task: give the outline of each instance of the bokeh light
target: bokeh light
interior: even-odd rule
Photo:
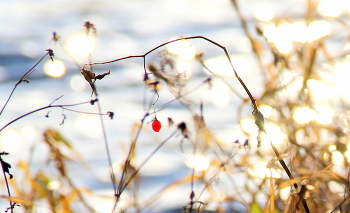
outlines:
[[[86,87],[87,86],[86,81],[83,77],[79,76],[75,76],[71,78],[70,83],[71,88],[76,91],[83,91]]]
[[[216,85],[212,90],[212,95],[213,99],[212,99],[214,104],[219,107],[225,107],[229,104],[230,100],[230,98],[228,90],[226,86],[222,85]]]
[[[279,169],[267,168],[268,164],[264,162],[259,162],[255,164],[254,163],[253,167],[248,169],[248,173],[253,176],[255,177],[262,178],[270,177],[278,179],[281,178],[281,170]]]
[[[294,110],[293,117],[296,122],[300,124],[305,124],[311,122],[313,120],[314,120],[316,113],[315,111],[307,107],[300,107]]]
[[[228,77],[235,77],[234,71],[232,69],[231,65],[226,57],[218,57],[216,58],[211,58],[205,61],[205,65],[215,74]],[[235,69],[240,76],[247,74],[247,72],[251,69],[251,65],[249,61],[245,58],[239,57],[230,57],[232,63]],[[205,69],[204,69],[205,73],[212,74]]]
[[[62,77],[64,76],[66,72],[66,68],[63,62],[60,61],[55,59],[54,61],[48,60],[44,65],[44,70],[45,74],[51,77],[58,78]]]
[[[210,160],[204,156],[199,154],[191,154],[187,156],[185,160],[186,165],[190,168],[193,168],[198,171],[206,171],[208,168],[210,164]]]
[[[318,5],[317,10],[318,8],[318,11],[321,15],[330,17],[335,18],[341,15],[343,11],[343,7],[346,5],[343,5],[343,0],[322,0]]]
[[[272,114],[274,109],[270,106],[268,105],[262,105],[260,106],[259,107],[259,111],[263,114],[264,118],[268,118],[271,117]]]
[[[22,127],[20,131],[20,133],[23,139],[28,140],[29,140],[29,141],[34,139],[36,135],[36,131],[34,127],[30,125],[25,125],[27,126]]]
[[[272,141],[275,145],[283,143],[286,137],[286,135],[282,132],[281,128],[277,125],[272,123],[269,123],[265,125],[265,129],[268,136]],[[270,147],[270,144],[268,143],[267,147]],[[262,145],[264,145],[263,143]]]
[[[316,105],[315,108],[316,113],[314,119],[317,122],[321,124],[329,124],[333,121],[334,111],[330,106],[326,105]]]
[[[275,14],[274,10],[271,5],[264,3],[260,3],[262,4],[257,5],[254,10],[254,15],[258,20],[267,22],[268,21],[272,20],[274,18]]]
[[[167,50],[171,53],[175,55],[179,55],[182,58],[186,60],[189,60],[193,58],[196,54],[196,50],[195,48],[189,41],[185,40],[181,40],[167,44]]]
[[[240,121],[243,131],[249,134],[252,134],[258,132],[258,128],[255,123],[254,119],[250,118],[245,118]]]
[[[99,126],[90,116],[86,115],[81,115],[76,119],[75,123],[78,129],[84,132],[93,133],[98,132],[100,128]]]
[[[314,21],[308,24],[304,22],[286,23],[280,23],[277,27],[274,23],[266,26],[263,31],[265,37],[267,38],[269,42],[273,43],[275,47],[279,50],[280,53],[285,54],[290,53],[293,48],[293,43],[296,42],[304,43],[309,41],[310,43],[327,36],[332,32],[331,24],[327,21],[322,20],[320,21]]]
[[[20,135],[16,130],[10,129],[5,131],[4,131],[0,138],[1,150],[5,151],[6,152],[13,153],[19,150],[22,144],[22,140]]]
[[[59,181],[55,180],[51,181],[47,184],[47,188],[50,190],[55,190],[59,189],[62,185]]]
[[[343,62],[338,62],[334,67],[334,81],[337,89],[339,93],[340,94],[345,98],[350,98],[350,95],[348,91],[349,89],[349,84],[348,79],[350,79],[350,71],[349,73],[350,67],[350,62],[348,61],[341,61]]]
[[[337,151],[334,151],[332,154],[332,161],[336,164],[343,164],[344,160],[344,158],[341,152]]]
[[[76,34],[78,35],[74,35],[69,38],[67,44],[67,49],[69,52],[74,54],[78,56],[87,56],[93,52],[95,48],[95,43],[93,39],[85,34]]]

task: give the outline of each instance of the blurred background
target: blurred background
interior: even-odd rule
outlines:
[[[289,149],[291,139],[308,147],[303,150],[284,152],[289,157],[298,152],[302,156],[310,149],[316,156],[327,151],[326,159],[339,164],[334,170],[338,175],[346,177],[348,156],[348,122],[349,86],[348,81],[350,77],[349,42],[350,1],[342,0],[273,0],[269,1],[251,0],[238,1],[220,0],[154,0],[148,1],[134,0],[70,1],[34,0],[30,1],[5,1],[0,3],[0,104],[4,105],[17,81],[51,48],[55,53],[54,62],[47,56],[27,79],[30,83],[21,82],[1,115],[0,123],[1,127],[23,114],[50,104],[70,104],[83,102],[91,100],[91,88],[79,72],[84,63],[108,61],[131,55],[140,55],[165,42],[178,38],[190,36],[204,36],[227,48],[235,68],[257,100],[260,109],[268,120],[266,130],[270,136],[262,141],[262,148],[257,149],[257,128],[251,115],[251,108],[246,94],[232,72],[221,48],[201,39],[177,42],[162,48],[175,58],[177,72],[184,76],[189,91],[201,84],[208,76],[212,75],[212,87],[203,86],[188,95],[197,107],[201,101],[204,106],[203,114],[207,126],[223,147],[228,148],[235,157],[232,161],[238,166],[232,171],[235,184],[228,194],[223,187],[216,191],[215,198],[208,198],[208,210],[216,211],[229,193],[238,194],[231,207],[221,206],[224,210],[232,208],[237,212],[260,212],[256,206],[264,206],[268,189],[256,188],[264,178],[287,179],[282,169],[277,166],[267,171],[267,165],[274,157],[269,144],[269,139],[278,145],[281,150]],[[30,199],[30,182],[14,183],[20,180],[36,179],[39,172],[45,173],[46,186],[52,194],[68,196],[64,182],[52,167],[55,161],[51,149],[43,143],[43,133],[49,131],[58,132],[70,143],[62,151],[66,157],[68,175],[77,187],[86,193],[87,203],[98,212],[110,212],[113,206],[113,188],[110,182],[108,164],[99,117],[55,108],[40,111],[15,122],[0,133],[0,149],[11,154],[3,158],[12,165],[11,171],[14,176],[13,195],[32,202],[32,212],[50,212],[46,198]],[[104,119],[113,163],[116,173],[120,172],[134,132],[146,112],[154,109],[150,107],[156,98],[151,89],[145,89],[142,58],[132,58],[114,63],[94,66],[94,71],[99,74],[111,71],[110,75],[97,82],[103,112],[114,111],[114,120]],[[220,161],[215,157],[217,153],[210,151],[194,155],[191,143],[185,141],[181,144],[182,137],[180,132],[165,144],[141,170],[140,196],[138,202],[142,203],[160,191],[162,196],[145,208],[144,212],[169,212],[173,209],[180,209],[188,203],[191,190],[189,184],[176,184],[169,192],[163,189],[195,171],[213,177],[214,172],[205,172]],[[138,144],[134,165],[138,165],[174,130],[173,126],[168,127],[168,116],[176,123],[187,122],[193,137],[197,134],[192,112],[178,102],[174,102],[156,114],[163,125],[161,132],[155,134],[150,127],[154,116],[147,117]],[[162,106],[175,98],[163,83],[156,106]],[[343,194],[344,182],[331,180],[332,193]],[[159,63],[162,54],[161,49],[145,57],[147,64],[153,61]],[[130,209],[131,192],[127,191],[118,208]],[[73,109],[86,112],[98,112],[96,106],[84,105]],[[202,52],[204,63],[214,74],[210,74],[194,57]],[[84,25],[88,20],[97,29],[87,34]],[[290,187],[278,195],[285,202],[291,193]],[[0,189],[0,195],[8,195],[4,184]],[[8,201],[2,200],[0,207],[6,209]],[[249,138],[250,153],[243,142]],[[197,194],[206,187],[198,183]],[[224,83],[218,76],[225,79],[234,90]],[[222,178],[222,184],[233,180]],[[24,207],[19,207],[17,212],[25,212]],[[82,207],[78,204],[72,208],[77,210]],[[316,150],[316,145],[324,151]]]

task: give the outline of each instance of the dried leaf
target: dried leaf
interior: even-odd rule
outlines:
[[[95,78],[95,79],[99,79],[100,80],[104,78],[105,76],[110,74],[111,73],[109,69],[109,72],[97,75]]]
[[[92,92],[93,94],[96,90],[96,88],[94,84],[95,80],[95,73],[89,70],[85,70],[84,67],[81,72],[81,73],[84,77],[86,81],[90,84],[90,87],[92,88]]]
[[[14,176],[10,173],[9,168],[10,170],[11,166],[10,164],[6,162],[1,159],[1,163],[3,170],[3,172],[8,173],[10,177],[11,180],[13,177]]]
[[[110,119],[113,119],[114,115],[114,112],[108,111],[107,112],[107,113]]]

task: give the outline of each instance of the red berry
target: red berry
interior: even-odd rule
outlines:
[[[161,122],[156,119],[155,119],[152,124],[152,128],[155,132],[159,132],[161,128]]]

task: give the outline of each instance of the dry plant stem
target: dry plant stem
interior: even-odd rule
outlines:
[[[115,179],[116,180],[112,164],[109,148],[108,141],[105,128],[103,119],[102,114],[101,108],[100,101],[97,101],[97,105],[100,119],[101,127],[101,129],[103,133],[104,142],[107,155],[109,167],[110,172],[110,176],[114,191],[114,194],[116,194],[117,190],[116,183]],[[98,98],[97,88],[95,86],[95,96],[97,100]]]
[[[0,112],[0,117],[6,107],[12,96],[14,92],[18,85],[24,81],[28,81],[27,82],[29,81],[25,79],[27,77],[35,71],[35,67],[48,55],[49,55],[49,52],[47,52],[36,64],[25,73],[15,85],[7,100],[2,109]]]
[[[9,186],[7,177],[6,175],[4,166],[2,162],[3,162],[3,160],[1,156],[1,154],[4,154],[4,152],[2,153],[0,153],[0,161],[4,177],[7,191],[8,195],[10,199],[9,200],[10,208],[10,212],[13,213],[13,207],[14,207],[11,200],[11,195]]]
[[[287,174],[290,180],[294,180],[294,178],[291,172],[285,162],[282,158],[280,154],[277,149],[272,142],[269,138],[271,146],[279,162]],[[307,204],[306,200],[304,199],[300,193],[298,193],[300,199],[304,208],[307,213],[310,213],[310,211]],[[293,183],[295,190],[298,190],[298,185],[297,183]],[[266,132],[265,133],[266,135]]]
[[[150,111],[150,115],[154,113],[156,113],[166,108],[167,107],[173,102],[185,96],[198,89],[206,83],[202,83],[204,84],[201,84],[188,91],[185,93],[181,94],[177,97],[174,99],[170,101],[169,101],[161,106],[160,105],[159,109],[152,113]]]
[[[140,126],[137,131],[135,137],[132,142],[127,156],[125,161],[123,169],[122,174],[119,181],[117,192],[115,195],[116,197],[116,201],[114,206],[114,210],[117,206],[117,204],[120,198],[121,194],[125,188],[124,186],[125,182],[125,178],[131,159],[132,152],[133,152],[136,146],[136,142],[139,136],[145,120],[148,117],[149,113],[146,113],[142,119],[141,118],[141,122]]]
[[[177,128],[174,132],[158,145],[156,149],[142,162],[138,168],[130,177],[124,184],[122,188],[121,187],[121,191],[122,193],[125,189],[136,175],[138,174],[141,169],[149,160],[161,147],[175,135],[178,131],[178,129]]]
[[[79,71],[81,69],[81,67],[71,54],[64,48],[63,44],[59,41],[57,41],[57,42],[65,53],[66,53],[69,57],[74,63],[78,68]]]
[[[19,120],[29,115],[46,109],[53,108],[61,108],[65,110],[73,111],[74,112],[84,113],[86,112],[75,111],[77,110],[72,110],[66,107],[70,107],[85,104],[90,104],[90,101],[86,102],[84,102],[75,104],[65,105],[51,105],[51,104],[47,106],[37,109],[22,115],[18,117],[11,121],[1,128],[0,127],[0,132],[4,130],[7,127],[18,120]],[[103,115],[107,115],[108,114],[91,113],[87,112],[87,114]]]
[[[200,56],[197,56],[196,58],[206,70],[217,78],[219,79],[230,88],[232,92],[234,92],[240,99],[244,100],[243,96],[240,95],[238,91],[233,88],[226,80],[219,75],[216,74],[209,69],[205,64],[203,60]]]
[[[249,97],[253,108],[253,115],[259,125],[264,129],[263,124],[261,118],[257,117],[258,115],[262,115],[257,106],[256,101],[243,81],[238,74],[233,65],[226,48],[223,46],[205,37],[201,36],[195,36],[191,37],[186,37],[166,42],[154,48],[142,55],[137,55],[124,57],[109,61],[86,64],[83,66],[88,66],[112,63],[115,62],[131,58],[136,58],[141,57],[143,58],[144,66],[145,68],[145,57],[150,53],[165,45],[181,40],[199,39],[203,39],[221,48],[224,52],[229,62],[234,73],[236,78],[237,78]],[[271,145],[281,165],[284,169],[288,175],[291,180],[294,178],[291,173],[283,159],[281,157],[275,146],[274,146],[271,141]],[[124,169],[123,174],[121,178],[120,184],[118,190],[117,198],[119,198],[122,188],[121,184],[124,178],[125,168]],[[306,201],[300,196],[304,208],[307,213],[310,212],[307,205]],[[129,150],[128,159],[130,158],[132,148]],[[294,186],[297,190],[298,185],[294,183]],[[147,116],[146,114],[142,121],[141,127],[146,116]],[[139,135],[139,130],[136,137]],[[126,162],[127,165],[128,160]],[[235,1],[232,2],[235,3]]]
[[[259,50],[257,48],[256,42],[249,32],[248,25],[246,20],[241,12],[241,11],[237,2],[237,0],[231,0],[233,4],[239,18],[241,24],[246,36],[249,40],[251,44],[252,48],[252,50],[256,58],[258,63],[263,77],[266,79],[266,74],[265,74],[261,58],[259,54]]]

